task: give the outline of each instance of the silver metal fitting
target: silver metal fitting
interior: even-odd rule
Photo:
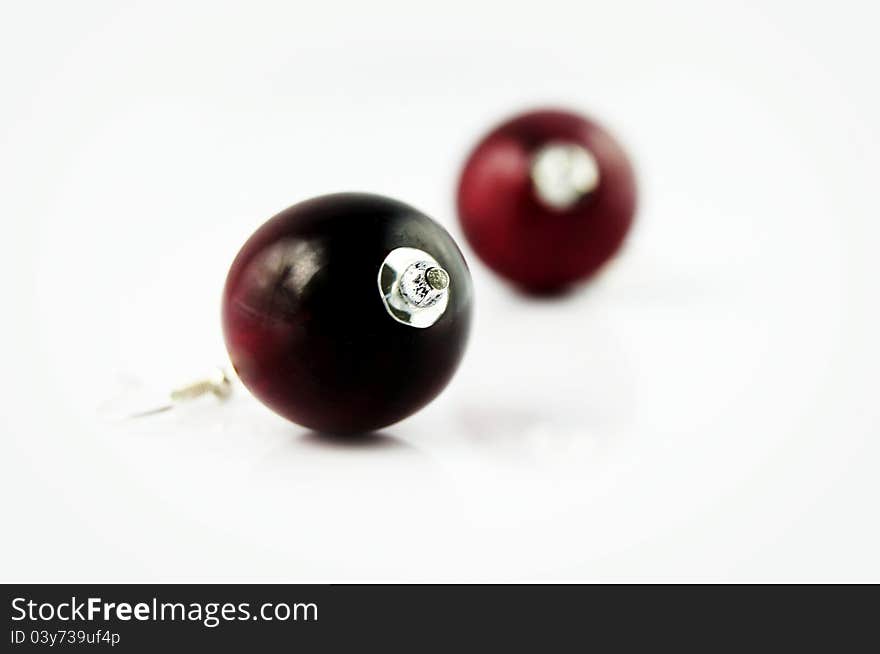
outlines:
[[[431,255],[419,249],[403,247],[391,251],[380,266],[378,281],[380,296],[387,311],[397,322],[418,328],[427,328],[434,324],[445,312],[448,303],[451,283],[450,276]]]
[[[594,156],[582,145],[566,142],[551,142],[535,152],[532,158],[530,171],[532,183],[536,193],[540,200],[551,209],[563,211],[571,208],[585,196],[597,188],[600,180],[598,164]]]

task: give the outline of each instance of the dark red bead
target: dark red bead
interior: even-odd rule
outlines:
[[[527,291],[540,293],[557,291],[596,272],[620,247],[632,223],[636,205],[636,186],[633,171],[623,150],[608,132],[594,122],[578,115],[562,111],[538,111],[518,116],[498,126],[480,141],[466,162],[460,179],[457,202],[461,225],[472,247],[489,267]],[[534,172],[535,156],[550,144],[568,144],[582,147],[588,154],[597,176],[590,187],[569,206],[552,206],[537,192]]]
[[[448,384],[462,357],[470,328],[472,299],[471,277],[460,251],[446,231],[427,216],[398,201],[374,195],[348,193],[320,197],[296,205],[276,215],[256,231],[240,250],[229,271],[223,297],[222,315],[225,340],[234,367],[241,380],[258,399],[289,420],[325,433],[350,433],[372,431],[406,418],[432,400]],[[393,318],[382,299],[379,274],[388,253],[398,248],[416,248],[430,254],[449,276],[436,275],[432,278],[448,284],[448,304],[440,317],[427,328],[414,327]]]

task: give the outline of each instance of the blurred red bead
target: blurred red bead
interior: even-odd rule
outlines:
[[[620,248],[632,223],[636,207],[636,185],[633,171],[625,153],[608,132],[594,122],[570,112],[550,110],[522,114],[498,126],[479,142],[464,166],[458,189],[458,212],[463,229],[472,247],[488,266],[526,291],[537,293],[552,293],[591,276]]]

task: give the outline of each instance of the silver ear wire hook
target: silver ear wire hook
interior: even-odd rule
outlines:
[[[228,375],[224,369],[218,367],[211,376],[205,378],[175,389],[171,391],[170,397],[173,402],[186,401],[210,393],[219,399],[225,399],[231,394],[232,388],[231,381]]]
[[[224,401],[232,394],[232,381],[228,373],[222,368],[217,368],[208,376],[172,390],[168,395],[168,402],[148,409],[129,414],[127,418],[137,418],[149,416],[168,411],[183,403],[211,393],[219,400]]]

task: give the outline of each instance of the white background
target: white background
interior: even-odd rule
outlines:
[[[878,343],[880,104],[875,2],[411,2],[152,2],[4,2],[0,11],[0,177],[2,344],[0,580],[7,581],[518,581],[523,580],[880,581]],[[276,417],[242,390],[224,407],[210,400],[152,418],[118,420],[118,406],[225,362],[217,307],[227,265],[250,232],[278,210],[313,195],[346,189],[385,193],[420,207],[459,236],[452,200],[458,169],[469,147],[494,122],[518,110],[549,104],[567,105],[600,118],[630,150],[639,174],[642,204],[626,250],[594,283],[559,301],[522,299],[484,269],[463,241],[477,289],[476,324],[466,361],[448,390],[426,410],[359,446],[330,443]]]

